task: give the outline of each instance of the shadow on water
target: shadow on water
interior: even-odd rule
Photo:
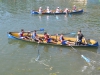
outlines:
[[[30,46],[36,47],[38,44],[36,43],[29,42],[25,41],[12,39],[8,39],[8,44],[10,44],[14,45],[19,44],[19,47],[22,48],[26,47],[28,45],[32,45]],[[40,45],[38,46],[43,46],[46,53],[47,51],[48,53],[49,48],[56,47],[60,49],[60,48],[69,49],[67,50],[71,50],[73,49],[69,46],[65,47],[67,46],[64,46],[60,45],[62,46],[55,45],[43,44],[39,44]],[[78,47],[73,47],[77,50],[85,50],[83,51],[87,50],[85,51],[91,51],[97,53],[98,47],[82,47],[76,46]]]

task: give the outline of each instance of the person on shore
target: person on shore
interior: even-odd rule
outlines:
[[[81,31],[82,30],[78,31],[77,36],[77,45],[84,45],[84,43],[83,44],[82,39],[85,41],[85,44],[87,44],[86,40],[84,36],[81,32]]]

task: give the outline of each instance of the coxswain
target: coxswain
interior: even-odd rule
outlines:
[[[82,39],[84,39],[85,43],[86,44],[87,44],[86,40],[84,36],[81,32],[81,31],[82,30],[78,31],[77,36],[77,45],[85,45],[82,43]]]

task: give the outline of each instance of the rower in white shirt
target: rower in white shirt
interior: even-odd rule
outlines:
[[[39,7],[39,13],[42,13],[42,7]]]
[[[59,7],[57,7],[56,12],[56,13],[60,13],[60,11]]]
[[[64,11],[64,13],[68,13],[68,9],[67,7]]]
[[[47,6],[46,12],[49,13],[51,12],[49,8],[49,6]]]

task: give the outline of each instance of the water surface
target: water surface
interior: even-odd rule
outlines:
[[[68,47],[69,48],[59,46],[41,45],[36,44],[22,41],[20,40],[16,40],[8,39],[7,36],[7,32],[12,31],[20,31],[21,29],[25,29],[26,31],[38,29],[43,28],[50,34],[63,33],[76,32],[81,29],[83,31],[82,32],[87,39],[89,38],[97,40],[100,44],[100,19],[99,14],[100,16],[100,9],[99,11],[100,5],[100,1],[98,0],[51,0],[0,0],[0,35],[1,33],[0,40],[0,66],[0,75],[99,75],[100,73],[100,47],[96,48],[74,48],[78,50],[77,51],[76,53],[72,48]],[[74,4],[75,6],[76,4],[77,8],[82,8],[84,9],[84,13],[79,15],[60,15],[56,16],[56,15],[51,16],[43,15],[32,15],[31,16],[30,11],[34,9],[38,9],[41,5],[45,10],[48,5],[51,9],[56,9],[58,6],[63,9],[67,7],[68,7],[70,10]],[[81,55],[83,55],[90,59],[91,59],[91,66],[89,66],[87,62],[82,58],[81,59]],[[38,49],[39,51],[40,57],[38,61],[34,60],[36,59],[38,54]]]

